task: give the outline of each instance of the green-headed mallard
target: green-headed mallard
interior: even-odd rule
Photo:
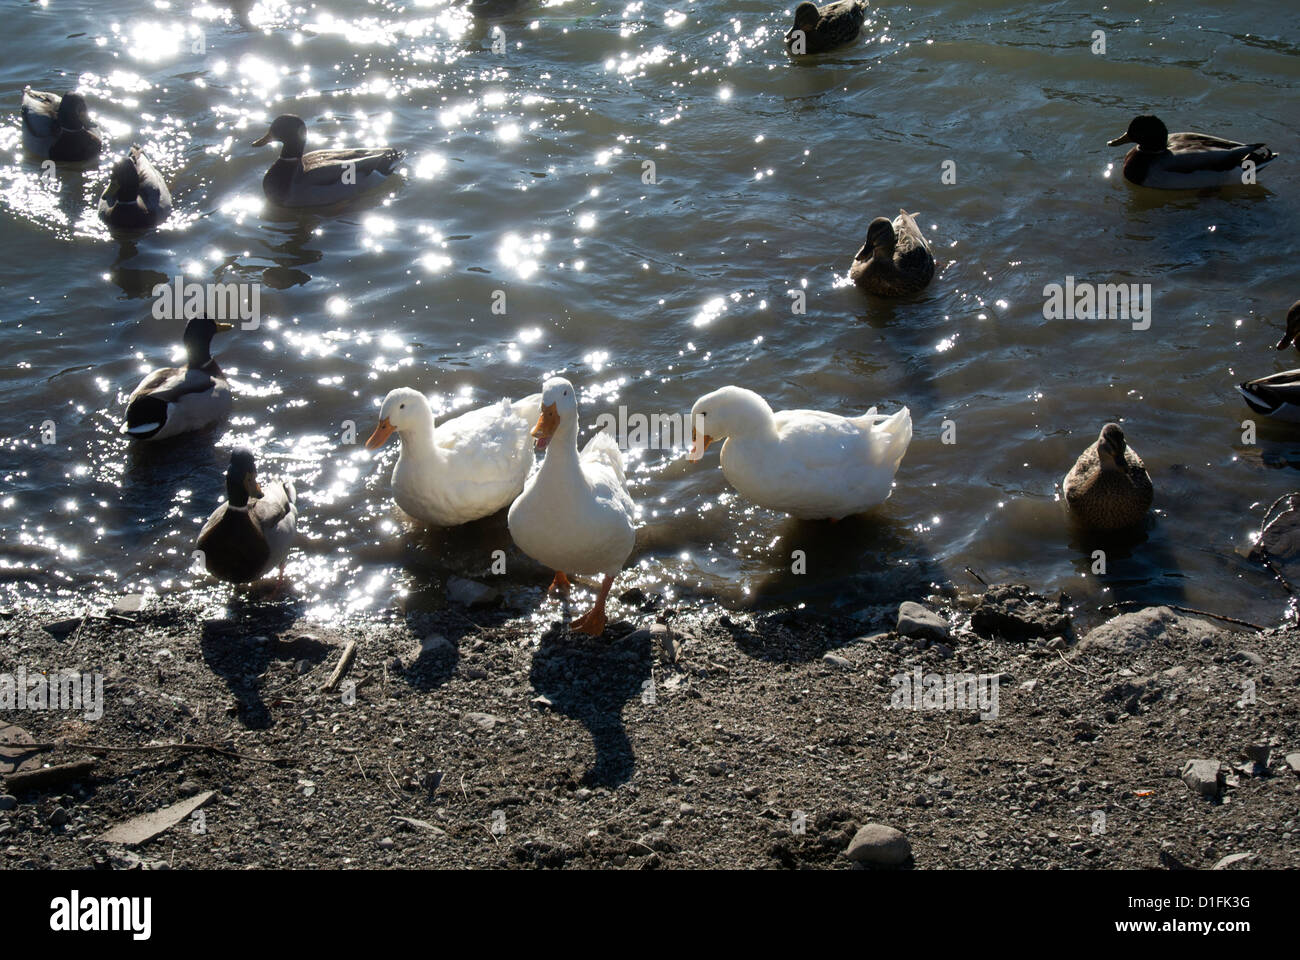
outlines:
[[[231,392],[223,372],[210,354],[211,339],[216,332],[231,329],[233,325],[195,317],[187,323],[182,337],[188,358],[185,366],[157,369],[148,374],[131,394],[121,432],[137,440],[161,440],[183,433],[202,429],[224,419],[232,409]]]
[[[794,14],[794,25],[785,36],[786,48],[793,54],[819,54],[856,40],[865,21],[865,3],[860,0],[837,0],[820,7],[809,0],[797,4]]]
[[[284,566],[296,532],[297,513],[295,486],[289,481],[268,483],[264,488],[259,484],[253,455],[247,449],[236,449],[232,455],[226,477],[227,499],[208,518],[197,539],[196,549],[201,552],[203,565],[212,576],[231,583],[247,583],[259,580],[278,566],[283,581]]]
[[[866,241],[856,254],[850,269],[850,278],[860,288],[872,294],[889,297],[913,294],[927,286],[934,274],[935,265],[930,246],[913,217],[903,209],[893,222],[883,217],[875,218],[868,227]]]
[[[1285,349],[1288,345],[1295,344],[1300,351],[1300,342],[1296,341],[1300,334],[1300,300],[1296,300],[1290,307],[1285,321],[1286,325],[1285,333],[1275,348],[1280,351]]]
[[[403,151],[390,148],[362,148],[321,150],[304,153],[307,134],[306,124],[297,116],[281,115],[273,121],[267,133],[251,144],[258,147],[274,141],[282,144],[280,155],[263,178],[264,193],[271,202],[283,207],[324,206],[349,200],[393,173],[403,156]]]
[[[400,453],[392,474],[393,497],[399,508],[417,519],[440,526],[454,526],[489,516],[509,506],[521,492],[534,461],[530,430],[540,413],[540,393],[512,402],[507,399],[469,411],[435,425],[433,412],[423,393],[407,387],[390,391],[382,403],[378,425],[364,446],[371,451],[380,448],[395,431],[400,439]]]
[[[1098,441],[1085,449],[1066,476],[1063,485],[1065,500],[1070,513],[1082,526],[1097,532],[1112,532],[1136,526],[1142,522],[1152,503],[1153,485],[1141,459],[1127,443],[1123,430],[1116,423],[1108,423],[1102,428]]]
[[[627,487],[621,452],[610,431],[597,432],[579,453],[577,444],[579,411],[575,389],[568,380],[556,377],[543,384],[540,416],[532,433],[537,451],[547,451],[540,467],[528,477],[524,489],[508,511],[508,528],[515,542],[523,552],[556,572],[550,588],[567,592],[567,573],[604,574],[593,609],[570,624],[570,629],[599,637],[606,625],[605,604],[611,585],[635,546],[635,506]]]
[[[24,146],[30,153],[59,162],[84,162],[97,156],[102,148],[102,141],[97,126],[91,121],[85,99],[79,93],[69,92],[62,95],[34,90],[29,86],[24,89],[20,108]]]
[[[894,478],[913,436],[909,409],[904,407],[891,415],[878,415],[874,407],[859,416],[847,417],[822,411],[794,410],[775,412],[756,392],[736,386],[725,386],[697,399],[692,410],[692,459],[700,459],[711,442],[724,440],[719,461],[726,480],[744,497],[766,508],[782,511],[801,519],[837,519],[865,512],[883,503],[891,494]]]
[[[1300,369],[1292,369],[1240,384],[1237,388],[1247,404],[1254,412],[1278,420],[1295,423],[1300,422]]]
[[[162,176],[137,146],[133,146],[127,156],[118,159],[113,165],[109,183],[101,196],[98,206],[98,217],[109,226],[131,230],[151,227],[164,220],[170,214],[172,206],[171,196]]]
[[[1261,143],[1246,144],[1194,132],[1169,133],[1164,123],[1155,116],[1141,115],[1131,121],[1125,134],[1108,142],[1109,147],[1129,143],[1135,144],[1124,159],[1123,174],[1128,181],[1136,185],[1160,189],[1195,189],[1243,184],[1243,163],[1249,158],[1257,169],[1279,156]]]

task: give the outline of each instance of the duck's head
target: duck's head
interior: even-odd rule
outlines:
[[[1125,435],[1121,427],[1114,422],[1105,424],[1100,433],[1097,446],[1100,463],[1103,469],[1116,469],[1123,470],[1125,466],[1125,452],[1127,447]]]
[[[124,156],[115,161],[111,169],[109,187],[109,192],[115,203],[119,202],[130,203],[137,199],[139,190],[139,173],[135,161],[129,156]]]
[[[1130,143],[1137,144],[1140,149],[1159,152],[1167,148],[1168,129],[1160,119],[1152,115],[1139,115],[1131,121],[1125,134],[1108,142],[1109,147]]]
[[[307,130],[305,122],[297,116],[285,114],[277,117],[271,124],[266,134],[252,142],[251,146],[262,146],[273,141],[283,144],[281,156],[290,158],[301,157],[306,142]]]
[[[63,129],[69,131],[78,131],[90,125],[88,106],[83,96],[74,92],[67,92],[62,97],[57,113],[58,122]]]
[[[415,389],[402,387],[389,392],[381,405],[378,424],[365,444],[366,449],[373,450],[380,448],[395,431],[401,434],[422,426],[426,429],[432,417],[432,411],[425,396]]]
[[[806,34],[812,31],[820,20],[820,13],[816,4],[808,0],[804,0],[796,6],[794,14],[794,27],[785,35],[788,42],[796,30],[802,30]]]
[[[578,407],[576,390],[566,378],[554,377],[547,380],[543,386],[541,410],[538,420],[531,433],[535,440],[535,450],[539,452],[544,451],[561,427],[573,427],[576,431],[576,422]]]
[[[245,448],[237,448],[232,454],[226,477],[227,496],[229,504],[234,507],[242,507],[247,505],[249,499],[253,497],[262,498],[263,493],[257,481],[257,473],[254,458],[251,452]]]
[[[219,332],[227,331],[233,328],[233,324],[202,318],[192,318],[187,322],[182,339],[187,355],[188,364],[195,367],[202,366],[211,359],[210,349],[213,336]]]
[[[756,392],[729,384],[698,399],[693,406],[691,415],[692,433],[692,445],[689,458],[696,461],[702,457],[710,444],[738,434],[754,432],[771,422],[772,410]]]
[[[1276,350],[1282,350],[1294,342],[1299,350],[1300,344],[1297,340],[1300,335],[1300,300],[1296,300],[1289,309],[1286,320],[1286,330],[1284,335],[1277,345]]]
[[[895,249],[897,240],[892,222],[886,217],[877,217],[869,225],[865,242],[854,258],[860,260],[866,260],[874,256],[878,256],[885,260],[891,258]]]

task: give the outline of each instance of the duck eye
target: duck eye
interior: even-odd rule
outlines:
[[[405,408],[405,404],[403,403],[399,405],[399,410],[401,410]]]

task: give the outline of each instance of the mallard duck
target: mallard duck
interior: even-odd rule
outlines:
[[[111,226],[126,229],[144,229],[155,225],[170,215],[172,204],[171,196],[162,177],[138,146],[133,146],[128,155],[117,160],[113,165],[110,180],[99,201],[98,214],[100,219]]]
[[[1279,156],[1262,143],[1246,144],[1198,133],[1184,132],[1169,134],[1164,123],[1154,116],[1142,114],[1131,121],[1125,134],[1108,142],[1109,147],[1129,143],[1136,144],[1126,155],[1123,166],[1124,177],[1133,184],[1160,189],[1193,189],[1242,184],[1242,165],[1249,157],[1258,169]]]
[[[627,488],[620,449],[607,430],[593,436],[578,455],[578,408],[576,392],[570,381],[557,377],[545,381],[538,421],[532,432],[537,450],[547,453],[539,469],[530,475],[524,489],[508,510],[508,527],[515,542],[524,553],[557,572],[548,590],[569,591],[567,573],[604,574],[593,608],[570,624],[571,629],[596,637],[604,631],[606,599],[618,571],[623,567],[635,544],[635,506]]]
[[[24,146],[30,153],[59,162],[84,162],[97,156],[102,148],[102,141],[97,126],[91,121],[85,99],[79,93],[69,92],[62,95],[34,90],[28,85],[23,92],[20,111],[22,122]]]
[[[455,526],[488,516],[508,507],[521,492],[533,461],[529,432],[540,411],[540,393],[512,402],[504,397],[500,403],[469,411],[434,427],[434,415],[424,394],[408,387],[390,390],[382,403],[378,425],[364,446],[372,451],[380,448],[395,431],[400,437],[400,453],[392,475],[393,497],[400,509],[419,520],[439,526]]]
[[[261,146],[274,141],[282,144],[280,155],[263,178],[263,189],[268,199],[277,205],[291,207],[330,205],[351,199],[393,173],[403,156],[403,151],[389,148],[355,148],[304,152],[308,130],[304,121],[293,115],[281,115],[275,119],[264,136],[253,142],[251,146]]]
[[[279,580],[283,581],[285,563],[296,533],[297,516],[295,487],[291,481],[268,483],[265,488],[258,484],[254,457],[247,449],[236,449],[232,455],[226,477],[227,499],[209,516],[200,533],[196,545],[206,569],[214,577],[232,583],[247,583],[259,580],[276,567],[280,567]]]
[[[232,397],[225,375],[210,354],[211,339],[218,332],[232,329],[232,324],[194,317],[186,325],[183,336],[187,359],[185,366],[157,369],[149,373],[130,395],[126,413],[120,432],[136,440],[162,440],[180,434],[205,428],[226,418],[232,409]]]
[[[808,410],[774,411],[755,391],[727,385],[698,399],[692,408],[692,459],[699,459],[713,442],[724,439],[719,461],[725,478],[742,496],[760,505],[803,519],[838,519],[866,511],[885,501],[912,436],[910,413],[906,407],[889,416],[877,414],[874,407],[858,418]]]
[[[865,3],[860,0],[836,0],[819,8],[815,3],[805,0],[797,5],[794,15],[794,25],[785,36],[786,47],[793,54],[817,54],[854,41],[858,36],[865,21]]]
[[[928,285],[934,274],[935,264],[931,249],[912,215],[902,209],[892,223],[885,217],[875,218],[868,227],[866,241],[856,254],[850,269],[850,277],[859,288],[878,296],[893,297],[914,294]]]
[[[1300,369],[1292,369],[1240,384],[1237,388],[1248,406],[1256,413],[1285,422],[1300,423]]]
[[[1275,348],[1280,351],[1294,343],[1300,350],[1300,342],[1297,342],[1297,338],[1300,334],[1300,299],[1290,306],[1286,319],[1286,326],[1285,333]]]
[[[1118,424],[1108,422],[1101,430],[1098,441],[1085,449],[1065,477],[1063,485],[1065,501],[1071,515],[1086,528],[1100,532],[1111,532],[1135,526],[1142,522],[1152,503],[1153,485],[1140,457],[1126,442],[1125,434]]]

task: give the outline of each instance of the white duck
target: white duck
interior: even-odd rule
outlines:
[[[623,567],[635,544],[635,506],[627,489],[621,454],[613,437],[605,430],[590,438],[580,456],[577,448],[578,410],[575,388],[564,378],[550,378],[543,386],[541,414],[533,431],[538,451],[548,451],[539,469],[529,477],[524,490],[509,509],[508,526],[515,542],[526,554],[556,571],[550,588],[568,593],[567,572],[605,575],[592,609],[569,625],[571,629],[599,637],[606,625],[605,602],[617,572]]]
[[[512,402],[505,397],[498,403],[466,412],[437,426],[426,397],[412,388],[397,388],[388,393],[381,406],[379,424],[364,445],[371,450],[379,449],[395,431],[399,434],[401,449],[392,477],[394,502],[406,513],[419,520],[438,526],[455,526],[486,517],[508,506],[523,489],[532,461],[529,430],[540,411],[540,393]]]
[[[725,478],[743,496],[764,507],[779,510],[801,519],[838,519],[866,511],[889,498],[894,477],[913,435],[910,414],[907,407],[890,416],[878,415],[874,407],[861,417],[849,418],[819,411],[793,410],[774,413],[761,396],[747,389],[728,385],[699,398],[692,409],[692,459],[699,459],[714,440],[725,440],[719,459]]]

